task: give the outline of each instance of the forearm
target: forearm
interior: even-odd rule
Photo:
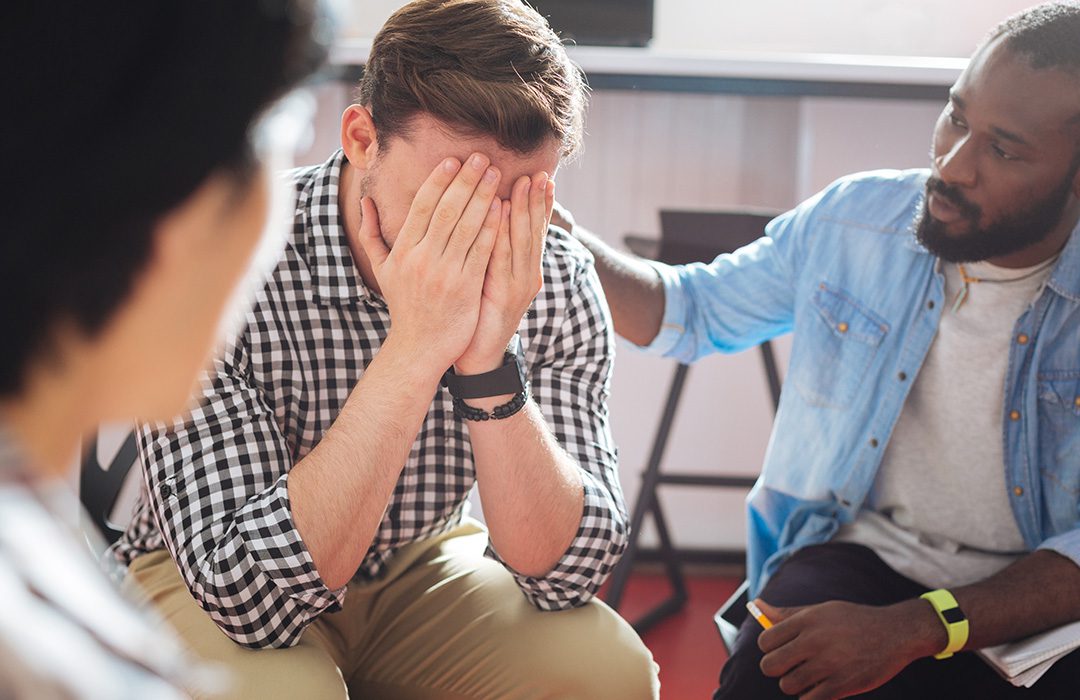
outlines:
[[[952,592],[969,620],[970,632],[967,648],[976,649],[1012,641],[1080,619],[1080,567],[1060,554],[1046,550],[1039,550],[1024,557],[997,574],[979,583],[957,589]]]
[[[441,373],[434,368],[426,369],[415,352],[395,344],[392,334],[368,367],[332,426],[324,435],[317,447],[295,465],[289,476],[289,496],[294,521],[322,579],[331,590],[345,585],[356,571],[374,539],[388,503],[436,390]]]
[[[558,444],[548,429],[538,407],[531,401],[518,413],[509,419],[468,423],[479,490],[492,545],[506,563],[519,573],[529,576],[542,576],[551,570],[570,546],[580,526],[584,505],[583,487],[578,467]]]
[[[1065,557],[1051,551],[1040,550],[1024,557],[992,577],[951,591],[969,621],[969,637],[964,649],[977,649],[1015,641],[1080,619],[1080,567]],[[930,605],[921,599],[897,604],[906,613],[897,616],[909,622],[913,658],[935,654],[943,649],[947,640],[944,628]]]
[[[610,308],[615,330],[618,334],[638,345],[648,345],[659,333],[665,310],[665,293],[660,277],[652,266],[642,260],[614,249],[595,235],[579,225],[574,225],[572,233],[594,256],[596,269]]]

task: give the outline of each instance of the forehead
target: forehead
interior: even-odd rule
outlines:
[[[501,147],[493,137],[464,136],[438,120],[426,114],[420,114],[413,118],[410,128],[392,137],[386,145],[385,164],[396,173],[401,185],[415,190],[443,159],[453,156],[463,163],[474,153],[483,153],[501,173],[499,197],[508,198],[514,181],[524,175],[532,175],[542,171],[554,177],[559,166],[561,145],[554,137],[532,153],[524,154]]]
[[[1080,130],[1080,76],[1056,68],[1034,69],[1027,57],[1010,49],[1002,37],[986,44],[973,55],[969,64],[955,84],[952,92],[963,102],[965,115],[970,120],[980,120],[992,127],[1020,134],[1026,139],[1055,146],[1063,138],[1075,139]]]

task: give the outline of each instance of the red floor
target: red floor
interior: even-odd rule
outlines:
[[[716,688],[719,670],[726,656],[712,616],[742,582],[740,578],[711,575],[691,575],[687,579],[690,598],[681,612],[662,621],[645,634],[644,639],[660,666],[661,696],[664,700],[708,700]],[[661,573],[634,573],[627,586],[619,613],[631,621],[670,594],[669,584]]]

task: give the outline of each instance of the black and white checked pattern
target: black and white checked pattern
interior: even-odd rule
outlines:
[[[247,327],[226,349],[203,381],[204,400],[188,418],[171,426],[150,424],[141,431],[140,456],[145,466],[144,482],[133,521],[113,552],[125,564],[143,553],[167,546],[197,601],[232,639],[251,648],[292,646],[318,613],[339,609],[345,590],[329,590],[321,580],[291,518],[287,486],[290,467],[310,452],[329,428],[388,333],[390,318],[384,302],[366,289],[354,265],[338,213],[338,181],[343,155],[340,151],[324,164],[294,172],[298,196],[295,224],[284,256],[247,318]],[[542,578],[514,575],[525,596],[540,610],[558,610],[582,605],[593,595],[624,549],[628,526],[606,406],[615,344],[610,317],[589,253],[560,229],[552,228],[547,239],[543,287],[520,329],[535,399],[559,443],[581,467],[586,506],[576,538],[553,570]],[[475,476],[467,428],[453,416],[451,396],[440,386],[414,444],[373,543],[355,576],[374,579],[398,547],[444,532],[459,523]]]

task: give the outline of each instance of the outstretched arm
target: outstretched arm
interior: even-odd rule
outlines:
[[[643,346],[650,344],[659,332],[664,315],[665,305],[664,289],[660,276],[653,267],[644,261],[631,255],[617,251],[598,237],[575,222],[572,215],[564,208],[556,204],[553,211],[552,224],[563,228],[580,241],[594,256],[596,269],[609,305],[616,333],[638,345]]]

